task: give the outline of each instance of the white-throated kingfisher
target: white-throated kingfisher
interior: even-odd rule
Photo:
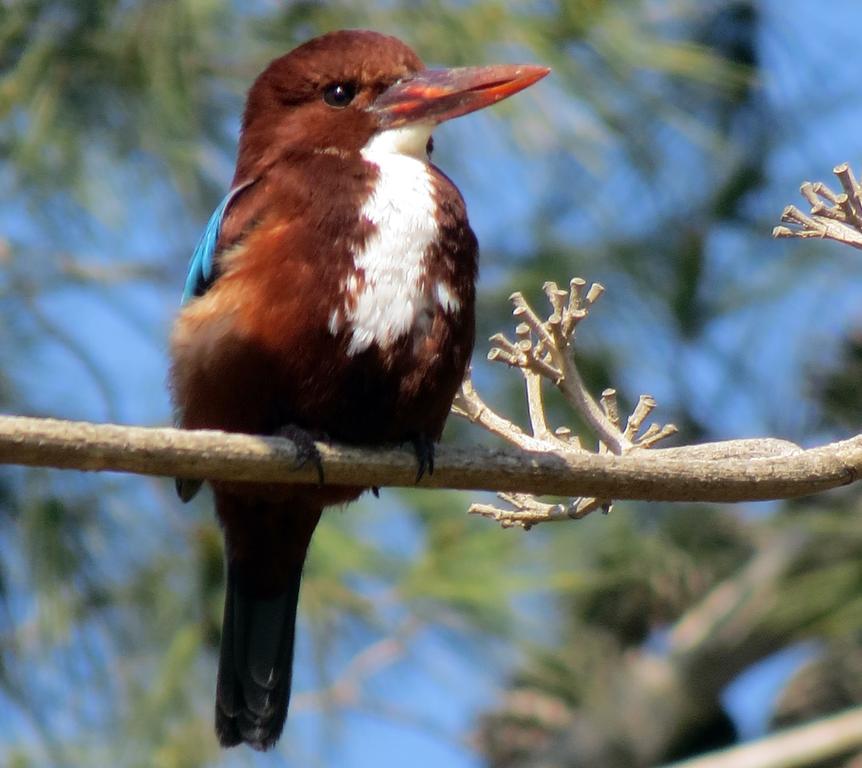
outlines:
[[[433,470],[433,452],[473,347],[477,244],[458,188],[430,161],[432,129],[441,122],[488,106],[532,84],[549,72],[545,67],[510,65],[426,70],[417,55],[398,39],[368,31],[339,31],[312,40],[270,63],[248,92],[232,188],[212,216],[192,258],[180,313],[172,334],[171,387],[180,426],[261,434],[324,435],[338,442],[369,446],[412,441],[422,470]],[[224,747],[245,742],[257,749],[271,748],[283,729],[290,693],[295,619],[301,573],[309,542],[324,507],[354,500],[365,488],[213,482],[216,511],[226,538],[227,583],[217,687],[216,732]],[[185,501],[193,495],[200,482],[179,479],[178,490]]]

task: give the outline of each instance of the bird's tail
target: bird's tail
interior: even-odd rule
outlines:
[[[230,747],[244,742],[259,750],[270,749],[278,739],[285,723],[291,688],[295,625],[302,568],[309,542],[321,510],[310,510],[218,494],[217,509],[226,529],[227,549],[227,580],[216,698],[215,727],[221,746]]]

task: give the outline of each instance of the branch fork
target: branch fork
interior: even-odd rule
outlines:
[[[595,453],[623,455],[637,449],[649,448],[677,431],[674,426],[652,424],[641,434],[644,423],[656,406],[655,399],[643,394],[623,428],[615,390],[606,388],[598,401],[588,391],[575,363],[574,346],[577,328],[604,292],[604,287],[596,282],[587,289],[584,279],[572,278],[568,291],[560,289],[555,282],[546,282],[543,287],[551,312],[543,321],[519,291],[510,296],[516,323],[514,341],[501,332],[491,337],[492,347],[488,354],[489,361],[502,363],[518,369],[524,377],[530,425],[530,433],[494,411],[480,398],[468,374],[453,404],[453,412],[527,451],[568,455],[590,453],[570,427],[553,428],[549,425],[543,401],[543,383],[556,387],[597,438]],[[487,504],[473,504],[468,511],[499,521],[504,528],[516,526],[528,529],[537,523],[583,517],[599,507],[608,512],[613,504],[610,500],[587,496],[574,498],[564,503],[548,504],[527,493],[498,493],[499,497],[513,509],[502,509]]]
[[[843,191],[838,194],[823,182],[802,182],[800,193],[810,206],[810,213],[806,214],[794,205],[788,205],[782,212],[781,221],[792,226],[777,226],[772,230],[775,238],[817,238],[834,240],[862,250],[862,189],[848,163],[841,163],[833,169]]]

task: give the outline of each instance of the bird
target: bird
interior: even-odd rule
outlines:
[[[235,172],[230,190],[212,215],[191,258],[180,309],[171,332],[169,384],[179,427],[294,438],[305,458],[318,461],[313,446],[317,438],[363,447],[412,443],[418,459],[418,478],[432,470],[435,448],[473,349],[478,248],[459,189],[431,161],[433,129],[440,123],[496,103],[542,79],[550,70],[536,65],[498,65],[441,69],[427,69],[415,52],[398,38],[366,30],[341,30],[314,38],[269,63],[249,89],[242,119]],[[223,748],[245,743],[257,750],[271,749],[282,733],[290,696],[296,615],[301,575],[309,544],[323,509],[353,501],[367,488],[212,481],[215,510],[225,537],[226,589],[216,691],[215,731]],[[185,502],[194,496],[202,481],[178,478],[177,491]]]

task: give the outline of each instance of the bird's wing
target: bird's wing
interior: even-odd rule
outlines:
[[[229,208],[240,194],[254,184],[256,180],[251,180],[235,186],[223,199],[211,216],[197,244],[189,263],[187,275],[182,296],[182,304],[186,303],[193,298],[202,295],[210,288],[216,277],[215,265],[222,225]]]
[[[193,298],[203,295],[211,286],[217,277],[215,267],[223,223],[230,207],[240,194],[257,181],[251,180],[235,186],[222,200],[211,216],[203,233],[198,242],[190,260],[181,301],[185,304]],[[177,478],[175,482],[178,495],[183,502],[188,502],[196,495],[203,483],[202,480]]]

